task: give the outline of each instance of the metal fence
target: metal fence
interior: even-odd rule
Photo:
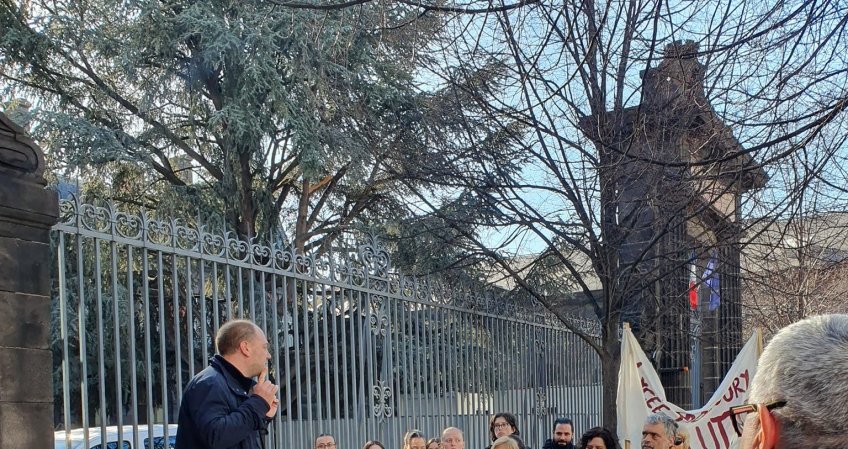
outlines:
[[[195,220],[157,219],[145,213],[124,213],[107,204],[100,206],[63,199],[60,224],[55,227],[54,305],[53,322],[55,421],[57,429],[83,428],[106,431],[105,426],[176,423],[183,386],[203,368],[214,351],[213,337],[220,324],[233,317],[254,319],[266,332],[272,347],[272,370],[280,387],[280,411],[271,428],[267,447],[309,449],[317,433],[335,434],[340,449],[355,449],[371,438],[383,441],[387,447],[400,447],[404,431],[415,428],[432,437],[448,425],[464,429],[468,449],[488,446],[488,416],[499,411],[515,412],[524,439],[534,448],[550,435],[553,418],[566,415],[575,420],[577,433],[601,422],[600,361],[584,341],[561,327],[553,316],[532,302],[493,292],[473,292],[438,284],[433,279],[402,275],[392,268],[388,251],[373,237],[351,251],[334,251],[317,258],[296,254],[280,243],[256,244],[237,239],[232,234],[211,231]],[[580,322],[589,333],[598,331],[591,322]]]

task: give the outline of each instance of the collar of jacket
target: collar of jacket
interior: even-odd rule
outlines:
[[[553,439],[549,439],[544,442],[543,449],[576,449],[573,441],[568,443],[567,445],[560,445],[556,443]]]
[[[229,387],[237,394],[244,396],[249,396],[251,388],[257,383],[252,379],[244,376],[239,370],[220,355],[216,354],[211,358],[210,363],[214,368],[223,373]]]

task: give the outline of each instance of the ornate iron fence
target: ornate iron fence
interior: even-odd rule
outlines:
[[[214,352],[213,337],[220,323],[235,317],[252,319],[265,329],[272,346],[272,370],[280,387],[281,406],[266,447],[308,449],[318,433],[335,434],[340,448],[355,448],[372,438],[397,447],[405,430],[416,428],[433,437],[447,425],[464,429],[468,448],[482,448],[488,444],[488,416],[506,410],[517,414],[524,439],[535,448],[548,436],[555,416],[571,416],[578,432],[601,422],[600,363],[586,342],[560,327],[553,316],[533,302],[504,298],[495,291],[483,293],[444,286],[429,278],[403,275],[392,268],[388,251],[374,237],[352,251],[336,251],[317,258],[296,254],[280,243],[260,244],[243,241],[228,233],[211,231],[199,223],[117,211],[112,205],[83,204],[72,199],[61,201],[62,220],[54,229],[54,349],[55,421],[57,428],[98,428],[105,432],[105,426],[175,423],[183,387]],[[574,320],[591,333],[598,333],[593,323]]]

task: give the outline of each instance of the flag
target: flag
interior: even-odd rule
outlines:
[[[697,268],[695,262],[696,258],[693,250],[690,262],[689,289],[688,292],[689,298],[689,302],[692,310],[697,310],[699,304],[698,297],[699,283],[697,277]]]
[[[710,289],[709,306],[709,311],[714,311],[719,307],[720,303],[719,276],[717,269],[716,253],[713,252],[704,273],[704,285]]]

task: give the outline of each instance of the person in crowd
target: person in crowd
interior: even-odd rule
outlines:
[[[200,449],[223,448],[257,449],[263,448],[262,436],[267,430],[267,425],[277,412],[279,402],[276,396],[278,387],[267,378],[268,362],[271,357],[268,348],[268,341],[262,329],[249,320],[234,320],[221,325],[215,337],[216,354],[210,359],[209,366],[193,377],[186,386],[181,399],[175,448],[180,449]]]
[[[426,449],[426,439],[423,434],[418,430],[410,430],[404,435],[403,440],[403,449]]]
[[[314,443],[314,449],[336,449],[336,442],[335,437],[329,434],[320,434],[315,438]]]
[[[573,422],[568,418],[557,418],[554,422],[552,437],[543,443],[543,449],[574,449],[573,438]]]
[[[444,449],[465,449],[465,444],[463,432],[459,429],[455,427],[449,427],[443,430],[441,439],[443,444]]]
[[[431,438],[431,439],[427,441],[427,449],[443,449],[443,447],[439,438]]]
[[[672,417],[662,414],[652,414],[647,417],[643,427],[641,445],[641,449],[671,449],[683,442],[678,435],[679,427]]]
[[[810,317],[781,329],[768,344],[759,359],[757,372],[752,382],[747,405],[732,407],[730,411],[734,425],[741,434],[741,449],[791,449],[798,448],[841,449],[848,448],[848,331],[848,314],[834,314]]]
[[[491,449],[522,449],[519,445],[517,440],[510,435],[506,435],[498,438],[494,440],[491,446]]]
[[[489,425],[490,438],[492,442],[501,437],[513,435],[520,436],[520,432],[517,423],[516,417],[510,413],[502,412],[493,416]],[[491,445],[486,448],[487,449],[491,449]]]
[[[379,441],[373,440],[369,441],[368,441],[364,444],[363,449],[386,449],[384,445]]]
[[[585,432],[580,439],[579,449],[619,449],[617,439],[611,431],[603,427],[594,427]]]
[[[690,435],[688,430],[684,427],[680,427],[678,430],[678,435],[681,443],[675,446],[676,449],[690,449]]]
[[[518,428],[516,417],[510,413],[502,412],[493,416],[489,424],[490,437],[492,441],[504,436],[508,436],[513,434],[520,435],[520,432]]]

